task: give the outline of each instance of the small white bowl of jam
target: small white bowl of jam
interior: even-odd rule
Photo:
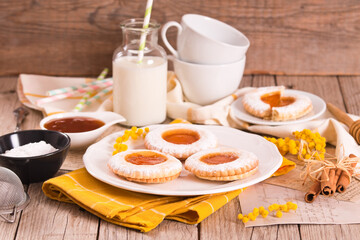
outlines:
[[[48,116],[44,118],[40,121],[40,125],[41,129],[57,131],[65,133],[70,137],[71,141],[70,149],[81,148],[86,147],[93,143],[102,133],[111,126],[117,123],[123,122],[127,119],[117,113],[104,111],[102,112],[69,112],[56,114]]]

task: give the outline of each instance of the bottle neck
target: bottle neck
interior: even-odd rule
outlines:
[[[160,28],[160,25],[154,21],[150,21],[147,29],[143,29],[143,19],[129,19],[120,24],[122,32],[122,45],[114,52],[113,59],[125,56],[147,56],[152,57],[157,56],[166,59],[166,53],[161,46],[158,45],[158,32]],[[140,47],[141,42],[144,43],[145,38],[145,48]],[[144,36],[142,39],[142,35]]]
[[[141,35],[144,34],[145,36],[145,46],[146,48],[150,48],[157,45],[158,41],[158,29],[152,29],[150,28],[146,30],[136,29],[128,29],[124,28],[123,31],[123,45],[125,45],[132,48],[133,49],[139,48],[140,44]]]

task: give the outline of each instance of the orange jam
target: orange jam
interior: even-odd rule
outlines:
[[[126,155],[125,158],[126,161],[136,165],[154,165],[159,164],[166,161],[167,159],[167,157],[163,155],[153,152],[141,151],[143,152],[139,152]]]
[[[201,157],[200,161],[201,161],[210,165],[214,165],[226,163],[231,162],[237,159],[238,157],[238,156],[232,153],[210,153],[212,154],[208,154]]]
[[[88,117],[83,117],[77,116],[79,117],[70,117],[55,119],[53,119],[45,123],[44,126],[46,129],[51,130],[67,133],[76,133],[89,131],[94,130],[101,127],[106,124],[102,121],[94,118]]]
[[[296,100],[292,97],[281,97],[280,92],[272,92],[274,93],[265,94],[261,96],[261,100],[266,103],[270,105],[272,109],[272,107],[281,107],[286,106],[291,104]]]
[[[162,134],[162,137],[165,141],[176,144],[182,144],[186,145],[191,144],[199,140],[200,138],[199,134],[195,131],[187,129],[177,129],[175,130],[171,130],[167,131]]]

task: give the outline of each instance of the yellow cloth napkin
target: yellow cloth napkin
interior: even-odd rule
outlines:
[[[281,166],[279,168],[272,176],[278,176],[283,175],[287,173],[293,169],[294,169],[296,165],[293,161],[286,159],[288,158],[283,157],[283,160]]]
[[[195,224],[200,222],[214,212],[237,196],[243,191],[242,189],[225,193],[207,195],[192,197],[162,196],[139,193],[125,190],[109,185],[98,180],[93,177],[84,168],[47,180],[44,184],[42,188],[45,195],[52,199],[70,203],[75,203],[86,210],[103,219],[112,223],[132,228],[137,229],[143,232],[147,232],[153,229],[165,219],[171,219],[190,224]]]

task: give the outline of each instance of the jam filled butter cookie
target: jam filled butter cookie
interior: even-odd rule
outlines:
[[[132,181],[146,183],[161,183],[173,180],[179,176],[182,169],[182,164],[179,160],[172,156],[167,154],[156,151],[148,150],[130,150],[119,153],[111,157],[108,163],[108,167],[116,174],[127,179],[127,180]]]
[[[186,124],[176,124],[172,125],[166,125],[152,130],[146,135],[145,140],[145,144],[146,148],[170,154],[177,158],[184,160],[193,154],[201,150],[213,148],[217,146],[217,139],[215,135],[211,132],[205,129],[198,126]]]
[[[304,95],[287,92],[286,91],[284,86],[273,86],[271,87],[265,87],[259,88],[249,93],[245,94],[242,100],[243,105],[245,110],[254,116],[275,121],[282,121],[293,120],[301,117],[305,115],[311,111],[313,107],[310,98]]]
[[[242,150],[233,149],[225,148],[219,148],[215,149],[204,150],[199,152],[189,157],[185,162],[185,169],[191,172],[199,178],[216,181],[229,181],[246,178],[256,172],[258,168],[258,160],[255,154]]]

